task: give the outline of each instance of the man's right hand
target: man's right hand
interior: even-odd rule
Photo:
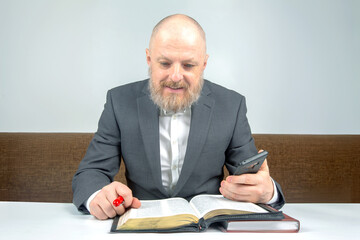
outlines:
[[[116,181],[102,188],[101,190],[94,198],[90,203],[90,214],[101,220],[105,220],[106,219],[115,217],[117,215],[122,215],[127,208],[139,208],[141,205],[140,201],[132,195],[132,191],[125,185]],[[113,202],[118,196],[122,196],[124,199],[124,204],[117,207],[113,206]]]

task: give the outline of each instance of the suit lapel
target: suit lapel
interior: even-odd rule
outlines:
[[[138,111],[140,128],[144,145],[146,156],[149,162],[151,173],[155,183],[158,189],[166,196],[168,195],[166,191],[163,186],[161,176],[160,156],[159,135],[159,114],[158,109],[152,101],[149,96],[146,85],[143,92],[147,94],[141,96],[137,99]]]
[[[202,94],[197,103],[195,103],[192,107],[190,130],[184,162],[178,182],[176,186],[172,195],[174,196],[178,194],[183,187],[193,171],[201,153],[204,144],[208,133],[209,126],[211,121],[212,109],[214,103],[214,99],[209,96],[210,91],[205,84],[203,89]]]

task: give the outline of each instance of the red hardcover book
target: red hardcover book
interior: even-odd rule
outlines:
[[[284,218],[280,220],[233,220],[235,221],[230,220],[223,223],[220,227],[221,230],[225,232],[255,232],[278,233],[295,233],[299,231],[300,227],[300,221],[283,213]]]

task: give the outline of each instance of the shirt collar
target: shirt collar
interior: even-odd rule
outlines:
[[[191,109],[192,108],[188,107],[182,110],[176,111],[178,112],[171,111],[167,111],[163,109],[160,110],[160,116],[171,116],[175,114],[183,114],[189,112],[187,111],[191,111]]]

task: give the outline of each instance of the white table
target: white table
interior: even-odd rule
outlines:
[[[201,239],[205,240],[214,239],[219,239],[223,240],[228,239],[284,239],[288,240],[293,239],[360,239],[360,204],[286,204],[282,210],[287,214],[300,220],[301,226],[299,233],[224,233],[211,229],[205,232],[197,233],[153,234],[144,233],[136,234],[109,233],[112,222],[112,220],[99,221],[88,215],[83,215],[76,210],[75,206],[69,203],[41,203],[19,202],[0,202],[0,240],[25,239],[61,239],[65,240],[70,239],[102,239],[129,239],[133,240],[141,238],[146,240],[157,239],[186,239]]]

